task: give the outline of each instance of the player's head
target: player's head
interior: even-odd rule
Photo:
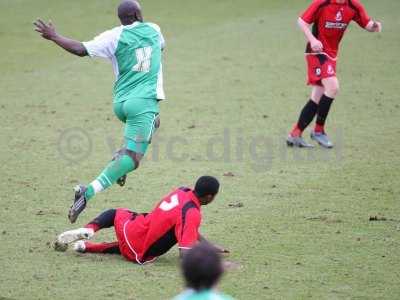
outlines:
[[[220,184],[216,178],[211,176],[201,176],[197,181],[195,185],[194,191],[195,195],[199,198],[201,206],[202,205],[206,205],[213,201],[215,197],[218,193]]]
[[[143,22],[143,19],[140,5],[137,1],[133,0],[123,0],[118,7],[118,16],[120,20],[122,25],[128,25],[132,24],[137,21],[142,22]]]
[[[197,291],[213,288],[218,282],[223,273],[222,261],[220,256],[212,246],[203,242],[198,244],[188,251],[183,257],[181,265],[183,274],[187,288],[193,289]]]

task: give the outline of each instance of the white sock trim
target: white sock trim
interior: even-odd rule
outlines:
[[[110,187],[112,184],[110,180],[105,174],[101,174],[100,177],[106,181],[107,181],[107,182],[109,185]]]
[[[96,179],[97,180],[94,180],[91,184],[91,185],[93,188],[95,194],[100,192],[104,190],[104,189],[100,181]]]

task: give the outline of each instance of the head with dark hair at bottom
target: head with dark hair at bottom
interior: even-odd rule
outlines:
[[[130,25],[137,21],[142,22],[143,22],[142,12],[141,11],[141,7],[138,1],[132,0],[123,0],[118,7],[118,16],[120,20],[122,25]]]
[[[217,252],[216,249],[206,242],[203,242],[198,244],[188,251],[183,257],[181,265],[187,288],[193,289],[197,291],[212,289],[219,281],[223,273],[222,261],[220,256]]]
[[[199,200],[201,205],[206,205],[212,202],[219,191],[219,187],[220,185],[218,181],[215,177],[209,176],[201,176],[197,181],[195,185],[194,192],[196,196],[197,196]]]

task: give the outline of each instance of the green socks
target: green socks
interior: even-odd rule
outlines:
[[[136,164],[134,160],[129,156],[125,154],[120,157],[116,160],[110,162],[106,168],[103,171],[87,188],[85,195],[86,200],[90,199],[96,194],[106,189],[115,183],[119,178],[128,173],[132,171],[136,168]]]

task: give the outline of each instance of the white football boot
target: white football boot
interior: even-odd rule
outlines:
[[[94,235],[94,230],[90,228],[78,228],[78,229],[67,231],[61,234],[57,237],[57,242],[65,244],[69,244],[80,240],[87,240],[91,239]]]

